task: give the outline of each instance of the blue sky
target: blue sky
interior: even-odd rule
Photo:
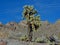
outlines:
[[[59,19],[60,19],[60,0],[0,0],[0,22],[4,23],[2,24],[6,24],[6,23],[11,21],[20,22],[22,20],[22,16],[23,6],[26,5],[33,5],[36,10],[37,8],[38,13],[41,17],[41,20],[47,20],[51,23],[57,22],[55,21]]]

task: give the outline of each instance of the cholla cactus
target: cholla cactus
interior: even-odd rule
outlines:
[[[25,35],[24,35],[20,37],[20,40],[25,41],[27,40],[27,36]]]
[[[39,42],[43,40],[39,38],[36,38],[35,42]]]
[[[41,43],[45,43],[45,40],[41,37],[37,38],[36,38],[35,42]]]
[[[39,28],[40,24],[39,16],[35,16],[36,13],[37,15],[37,11],[33,8],[35,7],[27,5],[25,6],[24,7],[23,16],[27,21],[27,23],[29,27],[29,38],[31,42],[32,38],[32,34],[33,30],[37,30]]]

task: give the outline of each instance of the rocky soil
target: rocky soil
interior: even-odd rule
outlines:
[[[25,40],[25,38],[28,38],[28,32],[29,30],[28,30],[28,25],[27,25],[27,22],[25,20],[19,23],[16,23],[16,22],[10,22],[4,25],[2,23],[0,23],[0,45],[50,45],[48,43],[45,44],[44,43],[42,44],[42,43],[36,43],[36,42],[26,42],[26,41],[21,41],[22,38]],[[55,24],[52,24],[47,21],[41,21],[41,25],[40,25],[40,28],[37,31],[33,31],[33,36],[32,37],[34,38],[32,39],[34,41],[36,40],[36,38],[42,38],[47,36],[50,36],[54,34],[57,36],[58,39],[57,40],[60,40],[60,20],[57,21]],[[5,43],[3,43],[4,41]],[[25,36],[26,36],[26,37]],[[2,43],[3,43],[3,44]]]

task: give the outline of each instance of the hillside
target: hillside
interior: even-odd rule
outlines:
[[[14,22],[10,22],[4,25],[1,23],[0,24],[0,42],[2,38],[2,41],[4,39],[5,41],[5,39],[9,40],[13,39],[14,40],[22,41],[21,40],[23,37],[24,39],[27,38],[28,38],[28,30],[29,32],[27,23],[24,19],[24,21],[22,21],[19,23]],[[37,31],[33,31],[33,37],[32,35],[33,39],[32,38],[33,41],[37,39],[35,38],[39,38],[48,36],[48,37],[54,34],[58,37],[58,41],[60,38],[60,20],[59,20],[54,24],[52,24],[47,21],[41,21],[41,24],[38,30]],[[25,37],[25,36],[26,36],[27,37]],[[25,41],[26,41],[26,40],[25,39]]]

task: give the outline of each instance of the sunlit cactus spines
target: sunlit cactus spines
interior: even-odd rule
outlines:
[[[26,5],[25,7],[24,5],[24,9],[23,14],[24,18],[28,18],[29,19],[31,15],[33,15],[37,13],[37,12],[33,7],[33,6]]]
[[[25,5],[24,8],[23,12],[23,16],[27,21],[29,29],[29,38],[31,42],[32,38],[32,34],[33,36],[32,32],[38,29],[40,25],[40,16],[35,14],[37,14],[36,8],[35,10],[34,7],[29,5]]]
[[[32,11],[34,8],[34,7],[29,5],[25,5],[24,8],[25,9],[30,10],[28,11]]]
[[[20,37],[20,40],[25,41],[28,39],[26,35],[24,35]]]

